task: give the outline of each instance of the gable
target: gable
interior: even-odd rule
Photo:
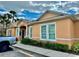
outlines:
[[[24,21],[20,21],[18,24],[18,26],[27,26],[28,22]]]
[[[55,16],[65,15],[62,13],[51,11],[47,11],[38,19],[41,20],[46,20],[47,19],[48,21],[48,18],[57,17]]]

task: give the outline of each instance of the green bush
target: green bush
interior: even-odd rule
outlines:
[[[39,42],[37,46],[42,47],[44,47],[44,42],[40,41]]]
[[[26,44],[30,44],[31,40],[32,39],[26,38],[25,38],[21,40],[21,43]]]
[[[41,41],[31,40],[30,44],[33,45],[41,47],[43,47],[44,43],[44,42]]]
[[[77,53],[75,54],[79,54],[79,42],[75,43],[74,43],[71,48],[72,52]]]
[[[52,49],[60,51],[65,51],[63,52],[68,51],[69,48],[68,45],[56,43],[52,43],[48,42],[45,44],[45,48]]]
[[[55,43],[54,46],[53,48],[52,46],[53,49],[61,51],[68,51],[69,48],[68,45],[64,44]]]
[[[25,38],[21,40],[21,43],[24,44],[28,44],[37,46],[42,47],[43,45],[44,44],[40,41],[37,41],[32,39],[26,38]]]
[[[30,44],[33,45],[37,46],[38,44],[39,46],[39,41],[33,40],[31,40]]]
[[[41,47],[51,49],[61,51],[68,51],[68,47],[69,49],[68,45],[56,43],[45,42],[41,41],[37,41],[32,39],[27,38],[23,38],[25,39],[22,39],[21,43],[26,44],[28,44]]]
[[[53,49],[51,48],[55,45],[53,43],[47,42],[44,47],[49,49]]]

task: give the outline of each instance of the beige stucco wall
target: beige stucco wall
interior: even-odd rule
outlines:
[[[32,25],[32,38],[35,39],[40,39],[40,24],[36,24]]]
[[[79,21],[77,21],[73,24],[75,24],[75,29],[74,27],[75,31],[75,38],[79,38]]]
[[[58,21],[56,21],[56,31],[57,35],[56,33],[57,39],[57,41],[55,42],[63,44],[68,44],[71,48],[72,43],[73,45],[74,32],[74,21],[70,20],[72,19],[66,18],[68,19],[62,19]]]
[[[56,22],[56,37],[59,38],[69,39],[74,37],[74,22],[69,18],[63,18],[65,19],[60,19],[55,21],[51,20],[53,21],[47,21],[47,23],[51,23]],[[58,15],[50,12],[48,12],[44,14],[39,20],[40,21],[45,20],[49,20],[50,16],[51,17],[57,16]],[[35,28],[36,29],[35,27],[39,27],[37,29],[40,29],[40,24],[42,24],[41,22],[38,26],[38,24],[31,25],[34,26],[33,30]],[[44,23],[46,23],[45,21]],[[35,29],[34,31],[36,31]],[[38,31],[37,33],[39,33]],[[36,35],[35,37],[37,37]],[[54,18],[52,18],[52,19],[53,19]],[[34,36],[34,35],[33,34],[33,36]]]
[[[16,28],[11,28],[7,29],[7,35],[10,30],[11,32],[11,36],[16,36],[16,31],[15,33],[16,29],[15,31]]]
[[[31,25],[33,30],[32,30],[32,34],[33,36],[32,37],[33,39],[40,40],[40,26],[41,26],[41,24],[44,24],[44,23],[53,23],[53,22],[56,22],[56,41],[54,41],[54,42],[61,43],[61,44],[68,44],[69,46],[71,46],[71,44],[73,43],[71,39],[74,38],[74,22],[71,19],[67,18],[67,19],[56,20],[56,21],[48,21],[49,22],[39,23],[39,24],[33,24],[33,25]],[[79,28],[79,27],[78,28]],[[52,41],[53,42],[53,41]]]
[[[49,22],[49,20],[47,23],[52,23],[56,22],[56,38],[60,38],[69,39],[73,37],[74,35],[74,24],[72,20],[68,19],[64,19],[62,20],[53,21]],[[32,25],[33,31],[32,29],[33,37],[41,38],[40,37],[40,28],[41,24],[44,24],[45,23],[46,25],[46,22],[43,23],[37,24]]]
[[[19,23],[18,26],[18,27],[23,26],[27,26],[28,23],[27,22],[23,22],[23,21]]]
[[[12,36],[16,36],[16,28],[11,28],[12,32]]]
[[[64,19],[56,21],[56,37],[59,38],[63,38],[68,39],[73,38],[74,34],[74,24],[72,20],[68,19]]]
[[[42,20],[46,20],[44,19],[48,18],[53,17],[58,15],[50,12],[46,12],[48,13],[44,13],[46,14],[44,15],[39,19]],[[49,19],[47,19],[47,20],[48,20]]]

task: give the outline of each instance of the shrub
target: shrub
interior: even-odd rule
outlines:
[[[33,45],[38,46],[39,45],[39,41],[33,40],[31,40],[30,44]]]
[[[34,45],[37,46],[46,48],[51,49],[57,50],[60,51],[68,51],[68,47],[69,49],[68,45],[56,43],[45,42],[41,41],[37,41],[32,39],[27,38],[23,38],[25,39],[22,39],[21,43],[26,44]]]
[[[44,46],[44,42],[35,40],[31,40],[29,43],[32,45],[39,46],[39,47],[43,47]]]
[[[77,55],[79,52],[79,42],[75,43],[74,43],[71,48],[72,52],[76,53]]]
[[[31,40],[32,39],[26,38],[25,38],[21,40],[21,43],[26,44],[30,44]]]
[[[64,51],[64,52],[68,51],[69,48],[68,45],[64,44],[54,43],[47,42],[45,45],[45,48],[52,49],[60,51]]]
[[[40,41],[39,42],[38,46],[40,47],[44,47],[44,42]]]
[[[21,43],[24,44],[28,44],[37,46],[42,47],[43,45],[44,44],[40,41],[37,41],[32,39],[26,38],[25,38],[21,40]]]
[[[51,48],[55,45],[53,43],[47,42],[44,47],[49,49],[53,49]]]
[[[62,51],[66,52],[64,51],[68,51],[69,48],[68,45],[64,44],[55,43],[54,45],[56,46],[52,47],[56,50]]]

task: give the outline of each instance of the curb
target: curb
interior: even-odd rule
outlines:
[[[15,46],[11,46],[18,49],[20,49],[19,52],[20,52],[31,57],[37,57],[33,55],[29,53],[26,53],[25,51],[33,53],[34,54],[39,55],[43,57],[50,57],[42,54],[41,54],[31,51],[29,51],[20,47]],[[38,57],[40,56],[36,56]],[[23,51],[23,50],[24,50],[24,51]]]
[[[34,57],[34,56],[21,50],[18,50],[19,52],[25,55],[28,55],[28,57]]]

